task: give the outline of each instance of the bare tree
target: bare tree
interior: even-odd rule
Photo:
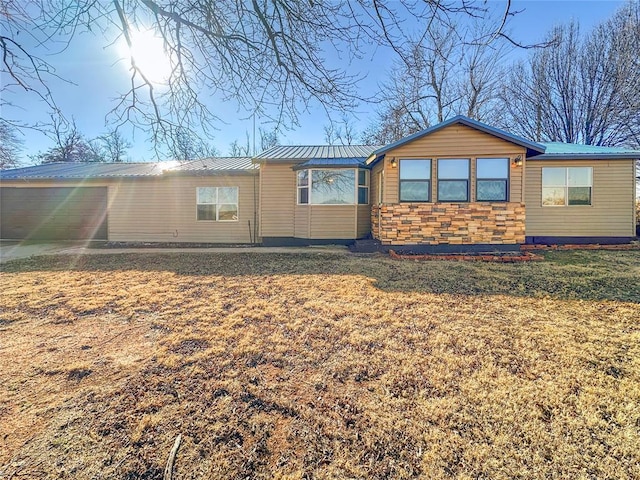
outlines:
[[[18,137],[17,129],[8,123],[0,120],[0,170],[19,167],[20,163],[20,153],[24,142]]]
[[[357,132],[352,118],[345,114],[343,114],[339,122],[330,121],[330,123],[324,126],[324,141],[330,145],[353,145],[357,140]]]
[[[99,136],[97,140],[98,140],[104,151],[103,155],[106,161],[111,162],[125,162],[127,159],[127,152],[130,147],[131,149],[131,144],[122,134],[122,133],[115,129],[111,129],[106,133]]]
[[[364,139],[369,143],[382,144],[391,142],[458,114],[462,114],[481,121],[491,121],[500,109],[497,104],[499,80],[502,74],[500,63],[506,48],[506,44],[474,40],[487,38],[488,33],[485,26],[479,25],[464,36],[463,30],[454,24],[442,25],[434,24],[419,38],[411,42],[401,53],[393,68],[388,81],[383,85],[381,106],[378,111],[378,119],[364,132]]]
[[[487,17],[487,3],[481,0],[469,0],[459,3],[436,0],[398,0],[307,2],[272,0],[237,1],[233,0],[114,0],[110,2],[42,0],[31,2],[0,0],[0,14],[5,28],[0,36],[3,75],[11,80],[3,85],[4,93],[17,90],[31,91],[46,101],[54,112],[58,112],[47,78],[55,75],[51,57],[44,58],[38,46],[50,45],[51,41],[70,42],[81,31],[101,32],[109,43],[121,38],[133,48],[137,31],[151,29],[163,40],[171,72],[160,89],[133,55],[130,60],[130,87],[120,97],[112,113],[115,124],[130,122],[146,129],[155,141],[172,143],[177,127],[193,134],[204,130],[205,136],[219,119],[204,99],[212,96],[234,101],[246,111],[288,126],[297,123],[299,113],[306,110],[311,102],[319,102],[326,110],[349,111],[361,98],[357,88],[359,77],[350,74],[345,66],[363,54],[363,46],[374,43],[401,53],[407,40],[407,21],[420,25],[449,25],[456,17],[477,18]],[[503,36],[506,18],[513,13],[510,0],[505,1],[503,15],[493,24],[493,38]],[[338,62],[326,62],[325,58],[337,58]],[[25,35],[32,40],[20,41]],[[11,99],[3,94],[6,103]]]
[[[279,145],[279,138],[277,128],[270,130],[259,128],[260,141],[260,145],[261,151],[264,151],[275,146]]]
[[[250,155],[251,151],[249,132],[245,132],[246,137],[244,145],[240,143],[238,139],[236,139],[230,144],[229,151],[229,155],[232,157],[245,157]]]
[[[168,146],[171,159],[183,162],[218,156],[219,152],[216,147],[194,135],[188,129],[175,128],[171,134],[172,141]]]
[[[506,116],[505,121],[515,133],[541,141],[557,141],[598,145],[617,145],[640,146],[640,63],[638,53],[640,49],[640,2],[632,1],[619,10],[613,17],[595,28],[586,35],[582,35],[576,23],[555,27],[548,36],[548,40],[553,42],[549,48],[534,53],[527,63],[522,62],[514,67],[502,92]]]
[[[73,119],[68,123],[63,121],[52,115],[52,127],[50,137],[54,144],[51,148],[46,151],[30,156],[34,162],[43,164],[48,163],[71,162],[104,162],[105,159],[99,145],[95,142],[90,142],[82,135]]]

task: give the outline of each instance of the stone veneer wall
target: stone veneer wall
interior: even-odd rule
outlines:
[[[460,244],[520,244],[525,242],[525,206],[521,203],[407,203],[372,206],[372,236],[387,245],[399,245],[420,244],[425,245]]]

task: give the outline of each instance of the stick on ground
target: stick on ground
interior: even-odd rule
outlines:
[[[175,440],[174,444],[171,450],[165,467],[163,480],[172,480],[173,469],[175,458],[181,442],[181,435],[178,435]]]

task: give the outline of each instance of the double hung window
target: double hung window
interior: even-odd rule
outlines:
[[[478,158],[476,161],[476,201],[491,201],[506,202],[508,199],[508,190],[509,170],[510,160],[507,158]]]
[[[399,173],[400,195],[400,202],[427,202],[431,201],[431,159],[401,159],[399,163],[400,169]]]
[[[437,169],[438,181],[438,201],[443,202],[469,202],[469,196],[470,159],[438,159]]]

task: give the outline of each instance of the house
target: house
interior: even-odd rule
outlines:
[[[417,245],[427,249],[477,248],[512,249],[526,242],[628,242],[635,236],[635,159],[640,158],[640,152],[621,148],[534,142],[460,115],[386,146],[277,146],[252,158],[212,158],[183,163],[49,164],[0,172],[0,237],[4,239],[46,238],[51,239],[93,239],[134,242],[174,242],[236,244],[259,243],[270,245],[348,242],[371,236],[385,245]]]

